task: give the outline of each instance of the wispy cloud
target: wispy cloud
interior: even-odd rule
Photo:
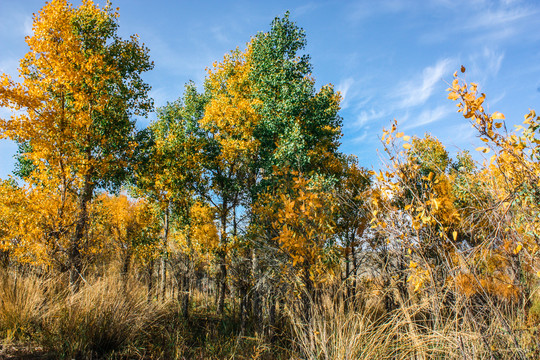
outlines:
[[[349,103],[350,97],[347,96],[351,87],[354,83],[354,79],[350,77],[345,79],[344,79],[336,86],[336,90],[339,91],[342,97],[342,101],[341,106],[342,109],[346,109],[349,105]]]
[[[354,122],[353,126],[357,127],[361,127],[366,125],[367,124],[372,121],[377,120],[389,115],[388,111],[384,110],[371,109],[369,110],[362,110],[358,115],[355,122]]]
[[[31,17],[30,16],[26,16],[24,19],[23,26],[24,35],[26,36],[30,36],[33,35],[33,31],[32,27],[33,25],[33,21]]]
[[[322,4],[314,2],[310,2],[310,3],[305,4],[297,7],[293,9],[292,13],[296,16],[301,16],[309,14],[314,11],[321,6],[322,6]]]
[[[487,60],[487,64],[486,68],[488,73],[491,75],[497,75],[501,67],[501,65],[505,55],[504,52],[498,53],[494,51],[487,48],[485,48],[484,51],[483,55],[486,60]]]
[[[355,144],[358,143],[362,142],[366,140],[369,134],[368,131],[363,131],[363,133],[361,135],[357,136],[350,140],[350,142],[355,143]]]
[[[436,24],[438,31],[427,31],[420,35],[419,39],[421,43],[430,44],[444,43],[453,39],[458,39],[463,43],[473,46],[484,44],[499,45],[518,36],[525,38],[538,37],[537,30],[537,19],[540,9],[536,6],[531,5],[530,2],[506,0],[497,1],[493,0],[433,0],[431,4],[431,10],[436,14],[440,14],[444,11],[447,19],[445,24]],[[459,26],[455,26],[455,17],[463,17],[464,9],[466,9],[467,21],[460,22]]]
[[[400,107],[405,108],[412,107],[424,104],[431,96],[433,94],[436,84],[441,81],[447,74],[451,73],[451,68],[455,61],[449,58],[445,58],[438,61],[435,65],[424,68],[419,81],[413,80],[401,85],[396,92],[397,96],[402,99],[399,105]]]
[[[364,19],[372,16],[375,14],[386,14],[397,13],[408,9],[407,5],[404,1],[398,0],[380,0],[375,2],[370,0],[365,0],[363,1],[358,1],[354,2],[348,13],[348,18],[353,22],[357,22]]]
[[[403,130],[408,130],[427,125],[441,120],[454,111],[453,107],[445,105],[440,105],[433,109],[423,110],[418,116],[417,115],[411,123],[407,122],[403,128]]]
[[[485,46],[482,50],[473,54],[469,57],[469,61],[471,65],[470,74],[475,78],[482,84],[487,83],[488,79],[496,76],[501,68],[505,55],[504,51],[499,52],[493,49]]]
[[[471,30],[485,28],[495,29],[495,28],[517,22],[527,17],[534,16],[538,11],[523,7],[519,8],[514,7],[510,9],[506,8],[501,8],[494,10],[488,10],[482,9],[481,16],[474,17],[474,21],[467,22],[460,28],[463,30]]]

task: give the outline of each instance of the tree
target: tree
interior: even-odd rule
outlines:
[[[205,188],[202,184],[203,158],[201,154],[203,145],[198,122],[202,116],[206,100],[205,96],[198,93],[194,84],[190,81],[185,87],[184,95],[177,100],[158,109],[157,113],[158,119],[151,123],[136,152],[137,164],[131,173],[132,193],[138,197],[146,197],[160,208],[162,227],[161,262],[161,295],[165,293],[166,267],[170,234],[174,227],[185,232],[189,231],[191,220],[191,208],[194,204],[200,188]],[[187,287],[187,277],[191,267],[190,246],[185,254],[181,254],[185,261],[187,269],[182,270],[184,288]],[[188,300],[186,296],[184,311],[187,317]],[[188,245],[191,238],[188,232],[186,238]],[[182,288],[183,293],[188,294],[188,289]]]
[[[89,0],[84,0],[79,7],[75,8],[65,0],[52,0],[34,18],[32,35],[26,39],[30,50],[21,61],[19,72],[23,83],[17,83],[4,74],[0,81],[0,105],[19,111],[7,120],[0,120],[0,130],[3,138],[9,138],[20,143],[27,143],[31,150],[22,156],[34,166],[27,180],[37,186],[55,186],[58,182],[62,193],[72,192],[77,198],[77,220],[71,231],[69,254],[70,278],[72,283],[77,282],[82,268],[81,245],[87,223],[88,207],[96,188],[120,185],[134,149],[135,121],[131,119],[131,115],[145,115],[152,107],[152,102],[148,97],[149,86],[142,81],[140,73],[150,70],[153,66],[148,57],[148,49],[140,44],[136,35],[125,41],[118,36],[118,14],[108,5],[102,9]]]
[[[341,133],[341,119],[338,114],[341,97],[330,84],[316,90],[309,56],[301,53],[306,45],[306,32],[289,19],[289,12],[282,17],[278,17],[273,20],[269,32],[259,32],[252,40],[249,54],[251,67],[249,75],[254,106],[260,117],[252,133],[258,144],[258,152],[251,165],[253,184],[250,188],[250,205],[252,209],[251,227],[258,230],[253,235],[253,276],[257,282],[262,281],[266,272],[273,271],[279,276],[281,272],[276,268],[281,261],[290,261],[289,257],[280,257],[278,248],[274,254],[270,256],[261,250],[276,247],[275,238],[281,231],[274,226],[276,220],[260,214],[277,215],[284,205],[280,200],[279,194],[292,198],[296,198],[294,178],[299,177],[332,187],[335,185],[340,171],[342,154],[338,150]],[[258,314],[259,290],[255,290],[253,297],[254,314]],[[270,288],[270,297],[276,299],[278,289]],[[276,287],[280,281],[275,281]]]
[[[122,194],[116,196],[105,193],[101,193],[93,203],[91,211],[91,227],[89,237],[98,238],[93,241],[99,250],[98,257],[103,259],[118,258],[121,264],[121,273],[126,281],[134,259],[140,259],[144,261],[152,260],[160,250],[159,233],[160,228],[156,210],[147,199],[131,199]]]
[[[341,279],[345,281],[352,277],[347,287],[347,298],[353,298],[355,293],[357,281],[358,273],[360,266],[358,254],[360,253],[361,245],[360,240],[368,227],[371,216],[369,212],[369,201],[372,181],[371,176],[368,171],[359,166],[357,158],[353,156],[349,156],[343,163],[343,168],[340,180],[336,187],[337,208],[336,217],[337,232],[339,235],[343,249],[343,255],[345,263],[344,275]]]
[[[294,274],[298,274],[301,280],[304,311],[304,316],[309,317],[310,304],[314,299],[313,295],[317,286],[334,276],[335,267],[338,263],[338,252],[335,235],[336,229],[334,213],[336,213],[336,200],[333,193],[326,190],[328,186],[324,182],[320,183],[313,179],[309,180],[300,176],[295,176],[293,188],[283,194],[279,194],[282,205],[274,216],[275,220],[273,226],[278,232],[277,240],[282,251],[287,255],[289,262],[295,270]]]
[[[218,314],[223,312],[227,282],[227,252],[231,238],[238,235],[238,215],[237,210],[246,197],[252,177],[253,160],[257,155],[259,143],[254,137],[254,130],[261,118],[255,108],[256,99],[252,97],[250,74],[251,67],[250,56],[251,49],[249,45],[244,53],[237,49],[226,55],[221,63],[217,63],[209,70],[205,85],[209,101],[200,122],[201,129],[204,133],[204,170],[208,185],[204,195],[215,208],[220,226],[220,242],[217,251],[217,258],[219,269],[218,296]],[[233,225],[230,230],[230,218]]]
[[[306,174],[327,172],[331,173],[335,165],[334,159],[340,156],[338,150],[341,133],[341,119],[338,114],[341,97],[334,90],[331,84],[323,86],[319,91],[315,91],[315,80],[311,75],[312,68],[308,55],[298,55],[306,46],[305,31],[290,20],[288,11],[283,18],[274,18],[269,32],[257,34],[253,40],[250,53],[251,64],[250,79],[252,83],[253,97],[257,100],[254,104],[261,118],[254,130],[254,135],[261,145],[256,168],[261,169],[266,180],[260,184],[265,187],[275,166],[281,168],[288,167],[292,170]]]

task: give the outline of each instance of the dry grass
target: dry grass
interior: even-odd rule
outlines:
[[[302,314],[299,306],[289,303],[289,317],[295,338],[295,343],[301,355],[297,358],[308,359],[357,360],[364,359],[535,359],[540,356],[540,343],[538,337],[538,330],[533,327],[524,328],[525,320],[517,306],[506,309],[483,306],[474,314],[466,307],[470,305],[470,299],[464,298],[454,302],[452,308],[441,311],[441,299],[430,298],[409,302],[388,313],[381,311],[380,299],[356,299],[355,310],[347,310],[341,297],[326,293],[317,304],[313,304],[308,321],[301,322]]]
[[[11,343],[32,341],[36,346],[44,348],[60,357],[99,357],[105,354],[123,350],[143,338],[163,314],[162,308],[165,304],[148,303],[145,290],[135,281],[125,286],[121,278],[110,276],[93,280],[85,284],[75,293],[70,291],[62,278],[41,278],[35,275],[24,276],[5,272],[1,276],[2,286],[0,290],[0,327],[4,340],[4,347]]]
[[[265,338],[249,333],[239,337],[240,324],[234,316],[222,318],[212,314],[207,306],[213,299],[197,297],[198,305],[193,307],[191,318],[187,320],[182,317],[180,305],[171,299],[166,301],[148,300],[146,286],[133,278],[126,286],[122,277],[112,274],[86,281],[77,292],[72,292],[67,285],[67,280],[60,277],[53,278],[30,275],[22,276],[14,272],[5,272],[1,275],[0,302],[0,330],[3,340],[0,349],[0,357],[43,356],[50,358],[79,359],[224,359],[232,358],[245,359],[277,359]]]
[[[54,299],[50,299],[53,304],[43,315],[43,346],[58,353],[78,357],[91,355],[98,356],[120,350],[133,343],[159,319],[159,309],[156,304],[147,302],[146,292],[134,282],[125,287],[120,278],[106,277],[94,281],[85,285],[76,293]]]
[[[448,294],[433,293],[403,301],[394,310],[387,312],[383,305],[383,293],[392,289],[360,293],[355,299],[344,299],[342,289],[324,292],[306,317],[299,304],[291,300],[285,307],[290,331],[279,329],[282,338],[277,346],[256,333],[247,333],[240,336],[240,324],[231,317],[216,317],[204,304],[214,301],[200,294],[194,298],[201,304],[194,306],[190,321],[182,319],[180,306],[173,301],[164,302],[148,301],[145,285],[133,279],[126,285],[121,277],[112,275],[91,279],[75,293],[71,292],[62,278],[44,278],[34,275],[23,276],[5,272],[0,274],[0,329],[3,339],[1,357],[10,349],[17,349],[18,353],[39,353],[58,358],[201,359],[251,358],[268,359],[445,359],[540,359],[539,321],[540,315],[538,294],[533,294],[529,313],[515,304],[494,303],[484,302],[465,297],[455,297],[444,305],[444,299]]]
[[[3,270],[0,274],[0,333],[2,337],[4,347],[8,346],[15,341],[22,339],[30,339],[39,327],[41,320],[45,303],[44,293],[42,291],[44,283],[35,277],[13,276]]]

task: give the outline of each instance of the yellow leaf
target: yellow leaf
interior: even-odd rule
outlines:
[[[514,250],[514,254],[516,254],[516,255],[521,251],[523,246],[521,242],[518,242],[518,244],[516,248]]]
[[[457,100],[459,97],[457,93],[455,92],[450,92],[447,98],[451,100]]]
[[[455,242],[457,239],[457,234],[458,236],[457,231],[453,231],[453,238]]]
[[[403,139],[405,141],[409,141],[410,140],[410,136],[404,136]]]
[[[403,148],[407,149],[408,151],[411,147],[411,144],[409,143],[405,143],[404,145],[403,143]]]
[[[501,113],[499,112],[495,112],[494,114],[493,112],[492,119],[497,120],[505,119],[505,116]]]

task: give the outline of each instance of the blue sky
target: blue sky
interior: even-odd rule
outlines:
[[[407,135],[422,135],[427,132],[441,139],[451,153],[461,149],[473,149],[479,144],[470,125],[456,113],[455,104],[446,98],[446,90],[454,72],[463,64],[467,69],[466,80],[480,83],[480,90],[487,94],[488,110],[503,112],[510,124],[520,123],[530,107],[540,110],[540,2],[513,0],[447,0],[311,1],[173,1],[113,0],[113,6],[120,7],[120,33],[124,38],[136,32],[149,49],[156,68],[144,77],[152,87],[151,93],[157,107],[176,99],[182,92],[184,83],[191,79],[201,86],[206,73],[205,69],[231,49],[244,46],[255,33],[268,30],[272,19],[290,9],[292,19],[307,31],[307,53],[311,55],[317,87],[332,82],[344,97],[340,114],[344,119],[342,151],[357,155],[361,164],[367,168],[379,167],[379,137],[383,127],[388,127],[394,117]],[[32,15],[44,5],[44,1],[30,0],[0,0],[0,71],[16,77],[18,62],[28,50],[23,38],[31,33]],[[13,170],[13,156],[17,147],[7,140],[0,140],[0,178],[6,178]],[[153,115],[138,122],[139,127],[147,126]],[[8,117],[10,112],[0,108],[0,117]]]

